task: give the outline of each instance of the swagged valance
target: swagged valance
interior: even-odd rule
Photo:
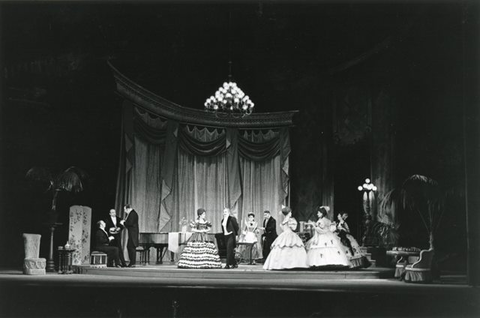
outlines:
[[[116,208],[121,212],[121,206],[128,202],[133,203],[136,209],[144,209],[144,222],[140,226],[140,232],[176,231],[180,217],[191,219],[196,208],[203,207],[218,214],[225,206],[234,209],[240,219],[247,210],[259,209],[254,213],[260,216],[264,209],[277,209],[287,198],[289,190],[288,159],[290,152],[289,130],[295,111],[276,113],[253,114],[244,118],[216,118],[213,114],[176,105],[144,89],[121,74],[111,65],[117,85],[117,93],[124,98],[122,122],[122,145],[117,184]],[[214,193],[222,202],[214,202],[212,207],[207,206],[210,188],[203,186],[212,175],[217,188]],[[267,171],[278,170],[270,180],[259,181],[246,175],[246,171],[255,176],[254,170],[259,171]],[[193,197],[178,199],[192,191],[196,193]],[[253,188],[265,195],[249,195]],[[186,191],[185,184],[195,184],[193,190]],[[182,176],[193,164],[196,169]],[[193,207],[188,206],[188,199],[196,202]],[[218,215],[212,221],[215,227]],[[200,168],[210,170],[199,173]]]

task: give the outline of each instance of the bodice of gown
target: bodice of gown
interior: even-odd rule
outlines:
[[[255,232],[255,230],[256,230],[258,226],[257,222],[247,222],[245,227],[245,231],[248,232]]]
[[[286,224],[282,224],[281,226],[284,232],[291,231],[289,232],[293,232],[296,228],[298,223],[295,218],[290,218],[287,222]]]
[[[337,225],[337,229],[340,230],[342,230],[346,232],[346,233],[350,233],[349,227],[347,223],[344,220],[342,223],[338,223]]]
[[[330,225],[331,227],[331,221],[328,219],[324,217],[319,220],[318,220],[316,224],[315,231],[319,233],[320,234],[324,234],[330,232],[331,232]]]
[[[210,239],[207,232],[205,232],[205,230],[209,230],[211,226],[212,225],[208,222],[203,222],[195,221],[195,223],[192,227],[192,229],[199,230],[200,230],[200,232],[196,231],[193,231],[193,233],[189,240],[190,241],[209,241]]]
[[[195,222],[195,224],[194,228],[197,230],[208,230],[210,228],[210,224],[207,222],[204,223],[200,222]]]

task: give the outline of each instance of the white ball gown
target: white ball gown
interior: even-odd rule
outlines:
[[[264,269],[269,270],[277,270],[299,268],[307,268],[307,254],[303,243],[300,237],[293,231],[297,226],[297,221],[293,218],[289,218],[286,224],[281,225],[283,231],[271,245],[271,251],[263,266]]]
[[[345,249],[339,238],[332,230],[332,226],[331,222],[328,218],[324,217],[316,221],[314,236],[308,241],[307,248],[307,265],[310,267],[351,267],[351,263],[348,258],[345,252]]]

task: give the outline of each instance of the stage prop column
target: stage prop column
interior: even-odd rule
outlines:
[[[72,255],[72,265],[84,265],[90,263],[90,252],[91,218],[91,207],[79,206],[75,205],[70,207],[70,213],[69,236],[68,241],[71,248],[76,250]]]

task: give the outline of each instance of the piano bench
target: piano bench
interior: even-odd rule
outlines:
[[[149,262],[149,255],[150,257],[149,249],[146,249],[140,246],[136,248],[136,251],[139,255],[139,264],[142,265],[147,265]]]
[[[100,268],[106,268],[107,266],[107,254],[102,252],[97,251],[93,251],[90,255],[90,265],[91,267]]]

